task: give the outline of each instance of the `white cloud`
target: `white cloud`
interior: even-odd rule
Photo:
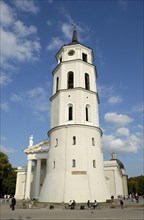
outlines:
[[[36,4],[36,1],[30,0],[15,0],[15,6],[19,9],[25,12],[29,12],[35,14],[37,14],[39,12],[39,8]]]
[[[16,69],[15,67],[21,62],[28,62],[38,60],[41,47],[40,44],[39,39],[37,36],[37,28],[33,25],[28,26],[18,19],[17,18],[16,10],[15,13],[10,6],[3,1],[0,2],[1,6],[1,22],[0,33],[1,39],[0,43],[1,53],[1,68],[3,72],[5,72],[1,79],[1,85],[6,85],[12,80],[8,80],[13,73],[14,73]]]
[[[18,62],[30,61],[34,60],[38,58],[38,54],[40,50],[40,45],[38,41],[37,40],[33,41],[22,37],[24,36],[20,36],[17,34],[12,32],[6,31],[3,29],[1,29],[1,53],[2,63],[15,60],[20,61]],[[20,35],[22,34],[20,33],[19,33]]]
[[[0,106],[1,110],[5,111],[6,112],[10,111],[9,110],[9,104],[6,102],[2,102],[4,103],[0,103]]]
[[[141,138],[136,136],[137,135],[132,134],[130,135],[125,137],[125,139],[123,138],[118,137],[114,135],[103,135],[102,140],[102,144],[103,148],[109,151],[123,152],[127,153],[131,152],[129,153],[134,153],[138,152],[139,149],[141,145]]]
[[[7,148],[2,145],[0,145],[0,150],[5,153],[6,153],[6,154],[15,152],[15,150],[11,148]]]
[[[37,87],[20,94],[12,94],[10,100],[10,101],[14,102],[18,104],[24,105],[24,107],[29,108],[30,108],[33,115],[39,120],[43,121],[47,119],[50,115],[50,100],[49,102],[50,95],[48,92],[49,90],[41,87]]]
[[[5,86],[11,82],[12,81],[10,77],[11,76],[9,76],[6,74],[5,73],[1,73],[0,78],[0,87]]]
[[[119,96],[113,96],[108,99],[108,103],[113,104],[117,104],[122,102],[122,98]]]
[[[63,41],[61,40],[57,37],[53,37],[51,40],[51,41],[47,47],[47,50],[51,50],[49,51],[54,50],[59,48],[63,45]]]
[[[1,135],[0,137],[1,141],[3,141],[7,140],[7,138]]]
[[[133,112],[140,113],[144,112],[144,104],[142,103],[139,104],[134,106],[132,109]]]
[[[20,102],[24,99],[22,97],[16,94],[12,94],[11,98],[10,99],[11,101],[16,102]]]
[[[67,23],[63,23],[62,26],[62,31],[65,37],[65,38],[70,39],[72,38],[72,26],[71,25]]]
[[[6,27],[10,25],[14,22],[15,18],[15,14],[13,10],[6,4],[5,5],[4,1],[0,1],[0,5],[1,11],[0,9],[1,15],[1,26]]]
[[[112,95],[114,92],[114,87],[113,86],[109,87],[108,86],[98,85],[98,92],[100,97],[104,97],[105,98],[112,96]]]
[[[19,20],[17,20],[14,25],[14,29],[16,34],[17,34],[21,37],[26,37],[32,35],[32,34],[36,34],[37,32],[37,28],[36,27],[32,25],[28,27],[25,25],[24,24],[24,23]]]
[[[129,129],[128,129],[124,127],[120,127],[122,128],[118,128],[116,132],[118,135],[125,136],[129,136]]]
[[[50,20],[46,20],[48,21],[46,22],[48,26],[50,26],[54,23]]]
[[[143,129],[143,126],[139,124],[137,127],[141,129]]]
[[[118,114],[115,112],[111,112],[113,113],[106,113],[104,117],[104,119],[108,122],[115,124],[113,125],[121,126],[126,125],[133,121],[133,119],[126,115]]]
[[[103,52],[100,45],[100,40],[98,39],[96,39],[96,57],[98,58],[100,65],[100,67],[103,67],[105,64]]]
[[[36,112],[48,112],[50,109],[49,103],[48,99],[49,101],[49,96],[48,92],[43,89],[45,88],[39,87],[33,89],[29,91],[28,91],[26,95],[27,95],[28,101],[30,105],[34,110]]]

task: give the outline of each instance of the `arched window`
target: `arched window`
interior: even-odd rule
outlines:
[[[73,120],[73,107],[74,106],[70,105],[68,107],[68,119],[69,121]]]
[[[59,89],[59,77],[57,77],[56,80],[56,93]]]
[[[74,76],[73,72],[69,71],[71,72],[68,72],[68,87],[67,85],[68,89],[72,89],[74,86]]]
[[[55,146],[56,148],[58,145],[58,139],[56,137]]]
[[[73,145],[76,145],[76,136],[73,136]]]
[[[72,167],[76,167],[76,160],[74,158],[72,161]]]
[[[90,86],[89,75],[88,73],[85,73],[85,88],[86,90],[90,90]]]
[[[95,140],[96,139],[92,138],[92,146],[95,146]]]
[[[55,161],[53,161],[53,169],[55,169]]]
[[[93,168],[96,168],[96,162],[97,161],[93,160]]]
[[[90,121],[88,119],[88,107],[86,107],[86,121]]]
[[[91,122],[91,106],[90,105],[86,105],[85,111],[86,121]]]

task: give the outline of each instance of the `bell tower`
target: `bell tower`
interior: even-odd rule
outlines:
[[[104,202],[110,198],[104,175],[103,162],[103,153],[101,143],[102,130],[99,127],[99,119],[98,106],[99,102],[96,84],[97,78],[97,74],[96,67],[93,63],[93,53],[92,49],[80,43],[79,42],[76,28],[74,28],[71,43],[62,46],[56,55],[57,65],[53,72],[53,93],[51,99],[51,128],[48,132],[48,134],[50,145],[47,162],[47,172],[43,187],[42,188],[39,199],[40,201],[59,202],[57,203],[65,202],[69,202],[69,200],[74,199],[77,203],[89,200],[93,201],[95,199],[100,202]]]

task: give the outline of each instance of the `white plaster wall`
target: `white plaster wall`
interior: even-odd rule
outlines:
[[[115,181],[114,170],[113,169],[109,170],[106,170],[104,167],[104,172],[105,176],[109,179],[109,189],[110,195],[116,197],[116,190]]]
[[[128,186],[127,179],[127,175],[124,175],[122,180],[123,182],[123,195],[126,196],[128,195]]]
[[[24,198],[25,190],[26,175],[26,168],[20,167],[18,167],[17,174],[16,187],[15,198],[18,199],[22,199]]]
[[[121,170],[120,170],[119,166],[116,161],[104,161],[104,172],[106,177],[109,178],[109,183],[110,181],[109,188],[110,193],[111,197],[113,195],[116,199],[119,196],[123,196],[125,195],[124,190],[126,187],[127,189],[127,182],[124,183],[124,177]]]
[[[103,156],[100,147],[100,133],[98,129],[90,127],[71,125],[68,126],[63,126],[52,130],[49,134],[51,146],[49,151],[48,158],[47,174],[39,197],[40,201],[59,202],[67,202],[71,199],[75,199],[77,203],[78,202],[86,202],[88,199],[93,200],[95,199],[100,202],[103,202],[110,198],[104,175],[103,162]],[[72,167],[72,161],[74,158],[76,161],[76,167]],[[76,136],[76,145],[73,145],[73,136]],[[92,140],[93,136],[95,139],[95,146],[92,146]],[[55,141],[56,137],[58,140],[58,145],[59,146],[55,147]],[[96,168],[93,168],[93,160],[96,160]],[[55,168],[52,166],[55,160]]]
[[[51,128],[61,125],[72,124],[82,124],[95,126],[99,127],[99,122],[98,105],[98,101],[96,97],[96,94],[89,91],[78,88],[77,89],[73,89],[65,90],[62,91],[53,98],[51,106],[52,109]],[[87,104],[91,106],[91,121],[89,122],[86,121],[85,114],[85,108]],[[67,109],[68,104],[72,104],[73,106],[73,119],[72,121],[68,121],[68,107]]]
[[[92,50],[90,48],[86,47],[85,46],[80,44],[75,44],[77,45],[69,45],[65,46],[58,52],[56,56],[59,64],[60,61],[59,60],[61,56],[62,58],[63,63],[65,61],[75,60],[78,59],[82,59],[82,53],[88,54],[87,55],[87,61],[88,63],[92,63],[93,61],[93,57]],[[69,50],[74,50],[75,52],[76,53],[72,56],[69,56],[68,53]]]
[[[76,87],[80,87],[85,88],[85,73],[87,73],[89,74],[90,84],[90,90],[95,92],[97,91],[96,86],[96,77],[95,66],[91,65],[86,62],[84,62],[81,60],[72,60],[74,61],[63,63],[61,63],[59,67],[54,71],[54,75],[53,90],[53,95],[55,94],[56,90],[56,80],[58,76],[59,78],[59,90],[63,89],[67,89],[67,80],[68,72],[71,71],[74,73],[74,88]]]
[[[123,196],[123,185],[121,172],[120,172],[118,168],[115,172],[116,189],[117,195],[118,196],[120,196],[118,195]]]

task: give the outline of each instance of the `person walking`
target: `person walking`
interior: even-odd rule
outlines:
[[[123,203],[125,203],[121,200],[120,199],[120,203],[122,210],[123,208]]]
[[[11,203],[11,209],[14,210],[15,208],[16,203],[16,199],[13,197],[12,196]]]
[[[87,204],[88,209],[90,209],[90,199],[89,201],[88,199]]]

